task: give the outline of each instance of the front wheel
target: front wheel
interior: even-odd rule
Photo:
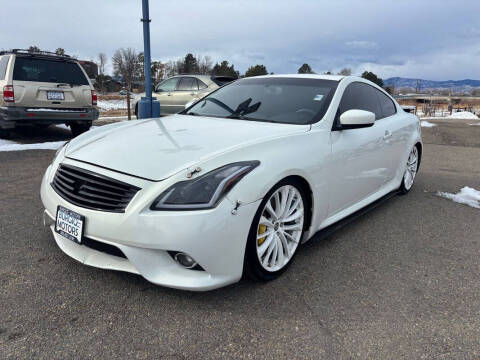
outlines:
[[[74,123],[70,124],[70,128],[73,136],[75,137],[89,130],[91,126],[91,123],[89,122],[87,123],[80,123],[82,124]]]
[[[245,262],[245,271],[252,279],[260,281],[267,281],[275,279],[285,271],[291,262],[301,241],[304,230],[306,197],[303,188],[295,181],[288,180],[281,182],[271,189],[261,203],[252,223],[247,244]]]
[[[418,170],[419,162],[419,151],[417,146],[415,145],[412,149],[407,161],[406,168],[402,181],[401,185],[399,189],[402,194],[408,193],[412,187]]]

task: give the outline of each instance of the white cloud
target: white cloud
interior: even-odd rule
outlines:
[[[375,42],[371,41],[357,40],[353,40],[355,41],[351,41],[345,42],[345,45],[348,47],[359,49],[373,49],[378,47],[378,44]]]

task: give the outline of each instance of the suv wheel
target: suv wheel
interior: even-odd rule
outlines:
[[[11,130],[7,129],[4,129],[0,128],[0,138],[3,139],[9,139],[11,136]]]
[[[70,128],[73,136],[75,137],[89,130],[91,126],[91,125],[90,121],[89,123],[80,123],[82,124],[74,123],[70,124]]]

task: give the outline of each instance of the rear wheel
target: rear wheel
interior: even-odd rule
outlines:
[[[70,128],[73,136],[75,137],[89,130],[91,126],[91,122],[87,122],[89,123],[84,123],[78,124],[80,123],[74,123],[70,124]]]
[[[402,194],[408,193],[412,187],[418,170],[419,162],[419,148],[415,145],[412,149],[407,161],[406,169],[403,177],[401,185],[399,189]]]
[[[245,273],[254,280],[265,281],[273,280],[282,274],[290,264],[300,243],[304,230],[306,197],[301,185],[291,179],[279,183],[264,197],[254,218],[247,243],[245,263]]]
[[[8,129],[4,129],[0,128],[0,138],[3,139],[7,139],[11,138],[11,136],[12,130]]]

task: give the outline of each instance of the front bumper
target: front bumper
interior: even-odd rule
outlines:
[[[46,124],[67,124],[73,122],[91,122],[98,119],[99,115],[98,109],[93,107],[76,109],[48,108],[34,108],[26,107],[6,106],[4,107],[0,107],[0,128],[8,129],[13,128],[19,125]]]
[[[153,211],[148,208],[153,200],[148,194],[148,182],[143,183],[140,190],[127,207],[125,213],[110,213],[87,209],[68,203],[54,191],[50,184],[55,169],[53,164],[47,170],[41,184],[41,196],[45,209],[46,225],[50,227],[58,246],[68,255],[84,264],[100,268],[124,271],[139,274],[149,281],[159,285],[181,289],[202,291],[221,287],[238,281],[242,275],[245,248],[249,230],[255,213],[261,200],[241,206],[234,216],[232,212],[233,204],[226,198],[214,209],[195,211]],[[53,224],[58,204],[86,216],[84,236],[90,239],[115,246],[123,252],[126,258],[111,255],[73,242],[55,233]],[[190,270],[183,267],[174,260],[167,251],[182,251],[193,257],[204,270]],[[105,175],[114,177],[115,173],[104,170]]]

